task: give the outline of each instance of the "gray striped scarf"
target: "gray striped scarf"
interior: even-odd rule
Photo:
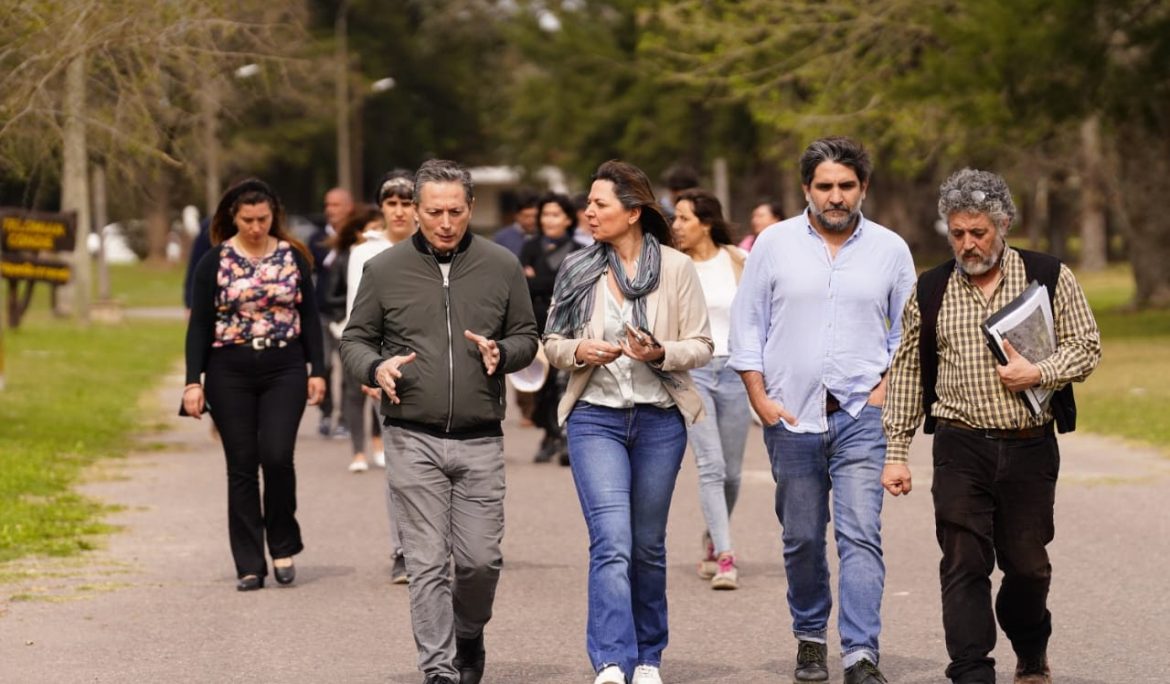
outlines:
[[[661,249],[658,240],[651,234],[645,232],[635,278],[632,282],[628,279],[616,250],[607,243],[598,242],[575,253],[567,258],[558,273],[545,331],[546,335],[553,333],[568,337],[575,337],[581,334],[592,313],[594,304],[595,284],[607,268],[612,271],[620,291],[633,306],[633,326],[649,329],[645,296],[657,289],[661,270]],[[668,372],[649,364],[650,369],[664,382],[673,388],[679,385]]]

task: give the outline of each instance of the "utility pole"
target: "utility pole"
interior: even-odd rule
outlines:
[[[347,17],[348,1],[342,0],[338,7],[335,24],[337,74],[335,79],[337,144],[337,171],[338,187],[353,192],[351,154],[350,123],[350,106],[348,89],[349,57],[347,43]]]

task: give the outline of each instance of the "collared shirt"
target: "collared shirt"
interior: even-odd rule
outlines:
[[[676,404],[662,382],[644,362],[634,360],[623,354],[613,361],[595,370],[579,400],[592,404],[613,408],[630,408],[638,404],[651,404],[665,409]],[[605,310],[604,341],[617,344],[626,338],[625,321],[633,321],[633,304],[626,298],[619,304],[606,286],[605,291]]]
[[[916,281],[913,260],[905,241],[889,229],[860,217],[856,229],[832,258],[827,243],[810,224],[807,212],[775,225],[759,235],[748,259],[732,309],[729,365],[736,370],[762,372],[768,396],[798,417],[798,425],[781,424],[792,432],[822,433],[828,430],[825,409],[826,391],[831,392],[851,416],[858,417],[872,389],[879,383],[901,336],[900,315]]]
[[[958,266],[950,276],[937,321],[938,365],[936,388],[939,399],[932,407],[934,417],[960,421],[976,428],[1015,429],[1040,426],[1053,419],[1049,410],[1034,417],[1022,401],[1003,385],[996,371],[997,362],[986,344],[980,325],[991,315],[1018,297],[1028,285],[1023,260],[1015,250],[1007,248],[1001,261],[1002,277],[989,300]],[[1053,299],[1056,352],[1036,365],[1040,368],[1042,388],[1054,390],[1087,377],[1098,364],[1101,354],[1099,329],[1082,290],[1070,270],[1062,264]],[[901,342],[892,362],[883,421],[888,441],[886,462],[906,463],[912,437],[923,417],[921,375],[918,351],[921,317],[917,299],[913,296],[906,304]]]

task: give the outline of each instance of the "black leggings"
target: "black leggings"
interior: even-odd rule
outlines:
[[[253,575],[264,577],[267,573],[264,551],[265,533],[272,558],[290,557],[303,549],[299,526],[296,520],[296,482],[293,459],[297,432],[307,399],[307,376],[305,352],[298,341],[286,347],[256,351],[247,346],[213,349],[206,370],[205,395],[224,446],[228,479],[228,517],[230,542],[238,576]],[[264,477],[263,507],[261,502],[258,472],[262,468]]]

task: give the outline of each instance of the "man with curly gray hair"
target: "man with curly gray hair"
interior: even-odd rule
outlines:
[[[945,221],[954,259],[923,274],[902,315],[903,337],[892,361],[883,421],[888,443],[881,484],[894,496],[911,493],[912,483],[907,459],[911,438],[925,416],[925,431],[933,434],[933,495],[937,538],[942,551],[940,570],[944,632],[950,663],[945,673],[954,683],[995,683],[994,650],[997,618],[1017,655],[1016,684],[1051,683],[1047,652],[1052,620],[1046,604],[1052,574],[1046,547],[1054,535],[1053,514],[1059,455],[1055,433],[1075,429],[1075,408],[1070,383],[1082,381],[1097,367],[1101,353],[1099,332],[1084,294],[1071,271],[1052,256],[1008,247],[1005,237],[1017,214],[1006,180],[994,173],[963,168],[940,186],[939,214]],[[1005,342],[1007,364],[1000,364],[985,344],[981,323],[1018,297],[1032,280],[1046,286],[1053,314],[1056,349],[1048,358],[1028,360]],[[1017,393],[1029,388],[1053,390],[1051,402],[1034,415]],[[992,609],[990,575],[997,559],[1004,575]]]

